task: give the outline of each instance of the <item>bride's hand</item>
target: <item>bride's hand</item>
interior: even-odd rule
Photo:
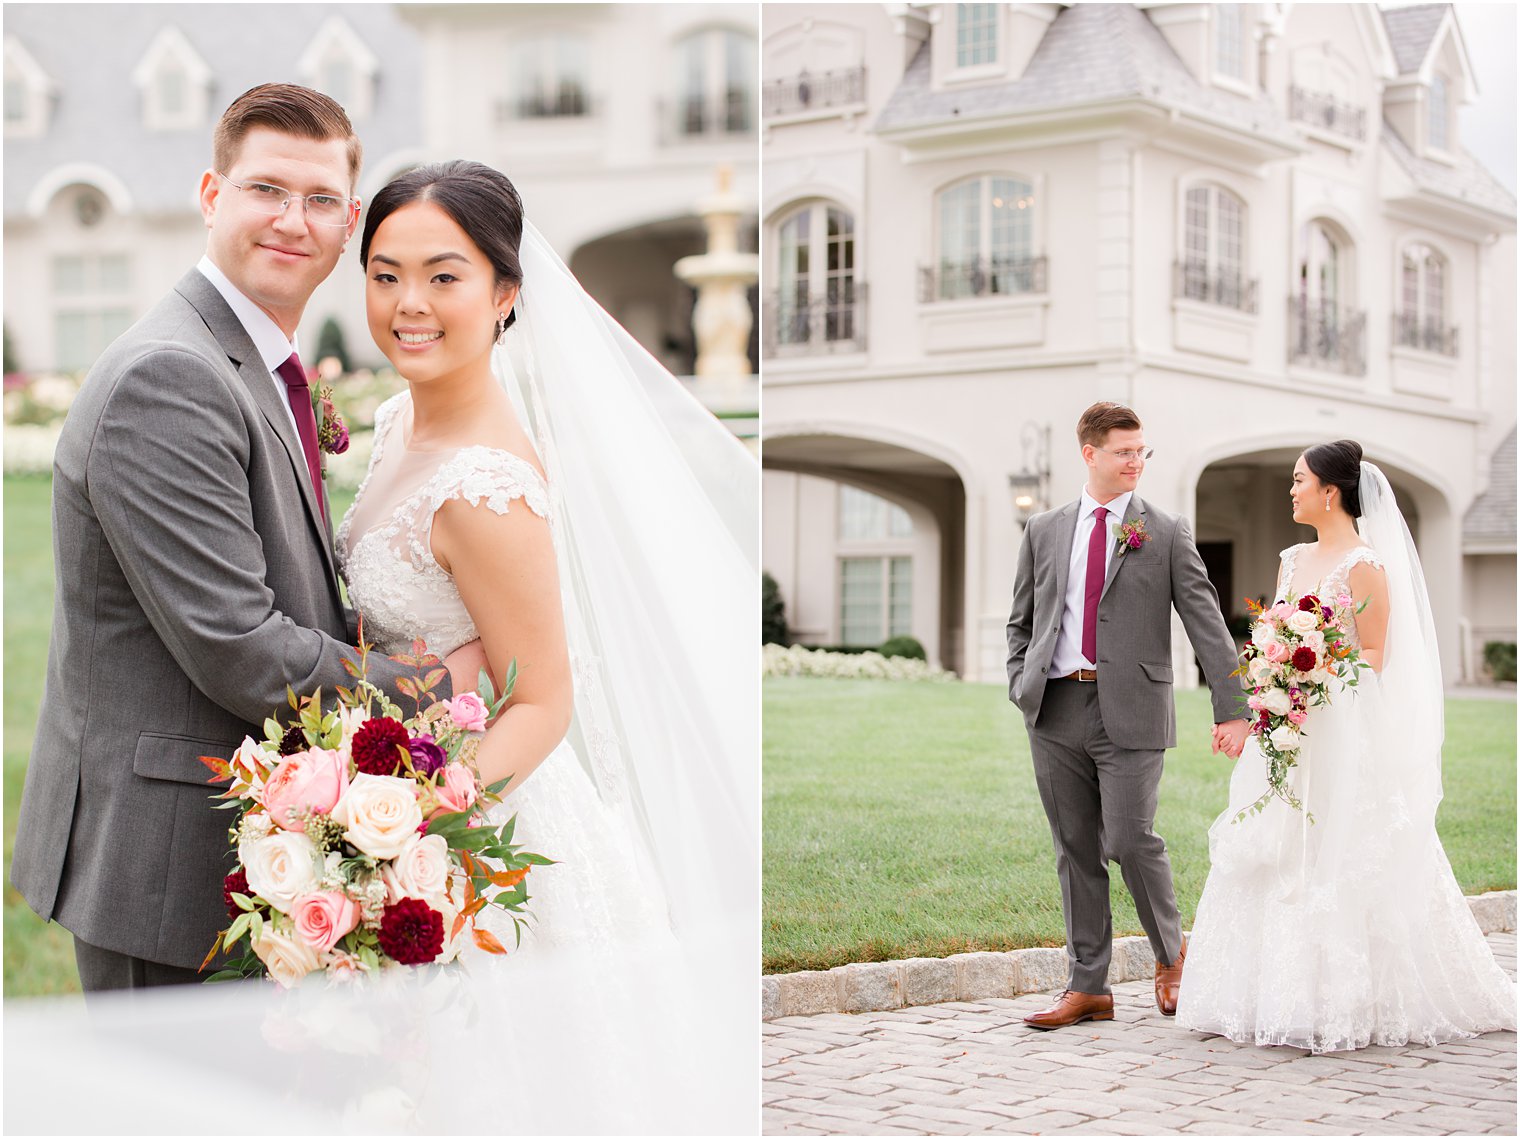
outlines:
[[[464,644],[449,654],[443,662],[450,674],[453,696],[478,690],[480,670],[488,667],[488,660],[482,641],[478,638]]]

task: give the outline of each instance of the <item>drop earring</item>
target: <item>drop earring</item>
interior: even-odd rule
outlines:
[[[496,328],[496,335],[495,339],[498,346],[503,346],[507,325],[507,321],[505,315],[499,313]]]
[[[1325,508],[1326,512],[1330,512],[1331,508],[1330,501],[1330,495],[1327,494]]]

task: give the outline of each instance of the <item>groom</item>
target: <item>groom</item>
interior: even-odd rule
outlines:
[[[201,176],[199,200],[208,234],[206,256],[142,320],[109,347],[90,372],[67,418],[54,458],[53,507],[56,597],[42,709],[27,773],[12,865],[12,880],[36,913],[71,930],[85,991],[190,982],[226,920],[222,887],[229,865],[228,814],[214,809],[202,754],[227,757],[284,702],[287,684],[300,694],[351,682],[342,666],[357,633],[340,598],[311,392],[293,339],[306,302],[335,266],[356,225],[360,145],[342,108],[324,94],[291,85],[264,85],[245,93],[226,110],[213,135],[214,166]],[[478,644],[449,658],[453,690],[473,688]],[[400,667],[371,656],[370,678],[393,693]]]
[[[1176,745],[1170,613],[1175,606],[1208,680],[1215,720],[1213,750],[1238,755],[1245,738],[1234,647],[1186,521],[1149,506],[1134,493],[1149,452],[1137,414],[1116,403],[1096,403],[1082,414],[1076,430],[1088,476],[1081,499],[1030,519],[1021,547],[1011,614],[1007,625],[1009,696],[1024,714],[1040,796],[1052,829],[1066,926],[1070,984],[1053,1007],[1024,1018],[1033,1027],[1047,1029],[1114,1016],[1108,979],[1112,938],[1107,861],[1117,861],[1157,960],[1155,991],[1161,1013],[1174,1016],[1185,950],[1165,843],[1153,830],[1165,749]]]

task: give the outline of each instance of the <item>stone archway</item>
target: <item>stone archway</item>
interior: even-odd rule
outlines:
[[[1262,598],[1274,595],[1280,551],[1296,543],[1314,541],[1315,531],[1292,520],[1288,494],[1293,466],[1302,449],[1320,440],[1307,438],[1300,443],[1252,447],[1243,443],[1239,452],[1212,459],[1201,469],[1196,481],[1195,536],[1228,620],[1245,614],[1245,597]],[[1460,677],[1461,567],[1461,519],[1448,493],[1426,473],[1417,473],[1398,458],[1378,453],[1368,446],[1368,459],[1376,463],[1388,478],[1420,554],[1434,614],[1444,671],[1449,682]]]
[[[940,459],[909,447],[841,434],[767,435],[762,450],[766,474],[763,545],[766,568],[780,583],[790,617],[802,643],[830,643],[838,634],[839,569],[843,558],[871,555],[887,546],[841,540],[834,506],[840,485],[858,487],[902,507],[912,520],[912,546],[890,547],[899,551],[910,548],[913,561],[913,633],[924,645],[930,657],[954,672],[965,673],[966,491],[959,472]]]

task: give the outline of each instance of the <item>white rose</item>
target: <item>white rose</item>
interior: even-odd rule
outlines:
[[[272,978],[285,988],[292,988],[309,973],[319,967],[319,956],[316,950],[306,945],[298,938],[276,930],[273,923],[266,923],[261,936],[252,942],[252,948],[268,970]]]
[[[1291,724],[1283,724],[1269,734],[1268,739],[1279,752],[1288,752],[1297,750],[1300,746],[1300,734],[1296,727]]]
[[[393,858],[403,850],[410,839],[415,837],[422,820],[413,779],[358,773],[331,813],[331,817],[347,828],[343,837],[364,853],[377,858]]]
[[[388,901],[393,904],[404,896],[432,902],[443,894],[451,865],[445,840],[440,834],[420,837],[414,837],[393,861],[382,868],[382,874],[388,890]]]
[[[1296,610],[1286,621],[1287,626],[1295,632],[1302,635],[1317,629],[1319,622],[1319,613],[1301,610]]]
[[[239,847],[239,858],[243,864],[251,891],[264,898],[280,911],[289,912],[297,898],[316,887],[319,874],[318,849],[304,833],[280,830],[255,841],[242,843]]]
[[[1325,643],[1324,636],[1319,630],[1315,629],[1304,634],[1302,638],[1302,645],[1309,648],[1315,652],[1317,658],[1322,658],[1325,654]]]
[[[1259,647],[1263,647],[1278,640],[1275,627],[1269,621],[1258,621],[1251,629],[1251,641]]]
[[[1265,709],[1273,715],[1282,716],[1287,714],[1292,708],[1292,703],[1289,694],[1280,688],[1273,687],[1260,694],[1260,699]]]
[[[1273,664],[1264,657],[1259,656],[1252,659],[1248,667],[1248,678],[1253,686],[1258,687],[1265,686],[1273,676],[1275,671]]]

